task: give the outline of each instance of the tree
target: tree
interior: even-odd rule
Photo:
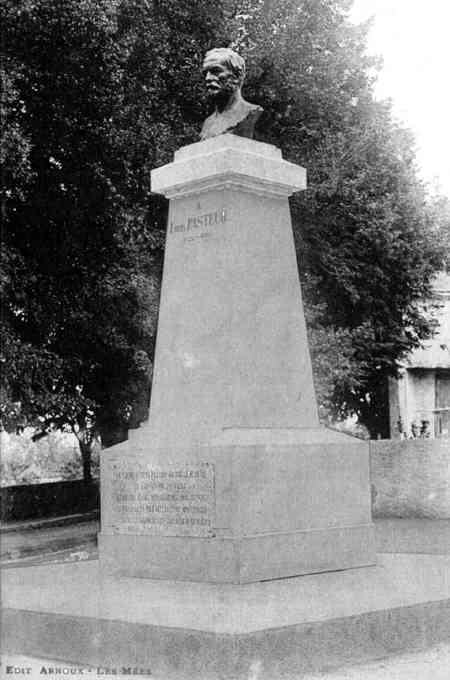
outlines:
[[[145,418],[156,326],[166,204],[162,199],[149,196],[149,169],[169,158],[174,148],[191,139],[200,107],[194,78],[186,79],[186,73],[197,72],[203,51],[213,43],[218,12],[206,3],[170,2],[122,2],[103,0],[63,0],[56,4],[50,0],[5,1],[1,10],[6,95],[2,103],[7,133],[2,147],[8,180],[2,203],[5,226],[5,272],[2,281],[2,323],[5,336],[3,351],[2,421],[7,428],[32,423],[40,432],[69,427],[78,435],[85,464],[85,478],[89,479],[90,444],[98,431],[106,445],[124,438],[127,429]]]
[[[105,446],[116,442],[145,417],[151,374],[167,205],[163,199],[149,195],[149,170],[171,160],[174,149],[196,140],[206,108],[199,68],[206,49],[231,43],[247,58],[249,74],[244,95],[265,108],[266,140],[281,147],[286,158],[308,167],[309,190],[292,201],[295,237],[310,326],[310,338],[321,403],[332,415],[358,414],[374,436],[386,433],[386,402],[383,393],[387,375],[395,373],[396,361],[431,332],[419,305],[441,257],[422,188],[416,177],[411,137],[394,121],[388,104],[375,102],[372,87],[375,62],[364,54],[367,27],[354,27],[347,19],[348,1],[336,0],[223,0],[219,2],[180,0],[60,0],[5,0],[1,7],[6,94],[2,102],[6,133],[2,148],[7,186],[2,198],[5,233],[3,294],[3,421],[9,426],[31,422],[42,431],[70,426],[78,434],[89,474],[89,441],[99,431]]]
[[[246,55],[250,64],[247,96],[264,107],[271,125],[268,138],[282,148],[285,157],[308,168],[308,190],[291,201],[300,272],[307,304],[313,310],[320,306],[320,316],[311,315],[310,334],[315,373],[320,383],[325,352],[318,352],[315,343],[328,336],[334,348],[338,337],[343,351],[333,369],[333,384],[325,401],[331,414],[341,416],[355,412],[373,436],[388,436],[387,376],[396,374],[398,360],[432,333],[432,324],[423,312],[421,301],[429,294],[432,278],[442,262],[442,241],[430,218],[425,192],[416,172],[413,137],[394,120],[389,103],[375,101],[372,86],[378,62],[365,55],[367,25],[353,26],[347,16],[351,3],[343,0],[261,0],[229,9],[235,22],[231,41]],[[347,349],[351,338],[351,362]]]
[[[124,324],[117,326],[115,302],[110,282],[123,269],[125,257],[114,237],[115,198],[102,167],[101,155],[111,149],[104,125],[111,106],[113,62],[105,48],[111,26],[103,6],[93,3],[80,7],[75,3],[62,3],[56,8],[49,3],[6,3],[3,7],[3,46],[7,64],[16,64],[19,107],[11,97],[7,104],[7,115],[12,121],[11,126],[27,143],[30,177],[25,190],[18,191],[18,178],[11,173],[12,190],[8,190],[3,204],[7,266],[3,284],[2,317],[6,338],[3,349],[4,383],[4,412],[19,425],[30,423],[44,432],[56,427],[71,427],[79,437],[85,465],[85,477],[89,479],[89,444],[94,432],[89,426],[99,404],[90,387],[104,367],[121,375],[131,352],[131,333],[124,337]],[[120,355],[105,361],[108,333],[122,344]],[[7,151],[7,168],[15,163],[10,147]],[[105,322],[95,325],[94,318]]]

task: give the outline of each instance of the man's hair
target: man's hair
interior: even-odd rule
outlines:
[[[245,60],[237,53],[229,48],[215,48],[206,52],[204,60],[211,58],[217,59],[230,69],[238,79],[241,85],[245,78]]]

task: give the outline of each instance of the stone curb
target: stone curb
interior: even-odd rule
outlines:
[[[27,531],[33,531],[39,529],[43,529],[55,527],[59,527],[82,523],[99,519],[100,515],[99,509],[88,512],[50,518],[31,520],[25,521],[4,523],[0,524],[0,533],[4,534],[5,533]]]

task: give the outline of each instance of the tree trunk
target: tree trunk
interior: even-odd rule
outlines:
[[[79,439],[79,445],[82,457],[83,479],[86,484],[90,484],[92,482],[91,465],[92,446],[92,442],[87,443],[81,439]]]
[[[382,376],[374,388],[371,393],[371,400],[370,404],[364,404],[361,409],[360,420],[363,425],[368,429],[371,439],[386,439],[390,438],[389,403],[389,397],[387,376]]]

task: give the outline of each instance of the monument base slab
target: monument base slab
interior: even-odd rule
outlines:
[[[21,654],[99,668],[101,673],[119,674],[125,668],[147,669],[155,680],[235,680],[256,677],[260,680],[297,676],[303,672],[322,670],[425,647],[450,639],[450,555],[379,555],[378,566],[235,586],[106,577],[97,561],[8,569],[2,574],[2,651],[6,654]]]
[[[263,432],[227,431],[210,446],[151,449],[139,436],[102,453],[102,529],[99,539],[99,558],[108,570],[126,576],[222,583],[242,583],[371,565],[376,562],[374,534],[370,509],[368,444],[326,429],[292,429],[286,430],[267,429]]]
[[[238,538],[152,537],[137,535],[112,536],[99,534],[99,550],[104,558],[102,563],[109,572],[144,578],[239,584],[298,575],[352,568],[356,566],[375,563],[372,524],[353,527],[269,534]]]

